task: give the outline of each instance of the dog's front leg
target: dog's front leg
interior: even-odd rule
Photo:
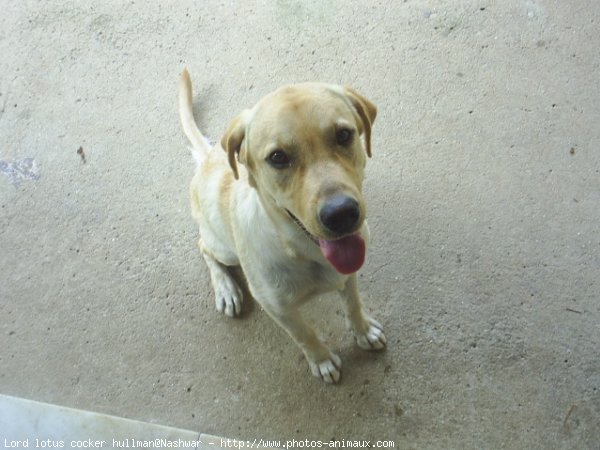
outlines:
[[[314,376],[319,377],[329,383],[337,383],[341,377],[341,360],[337,355],[333,353],[323,344],[314,331],[305,321],[296,307],[288,307],[284,309],[262,304],[267,312],[294,340],[304,353]]]
[[[340,291],[346,310],[347,323],[354,334],[358,345],[365,350],[376,350],[383,349],[386,345],[386,338],[383,332],[382,327],[378,322],[365,313],[358,289],[358,284],[356,274],[352,274],[348,279],[344,288]]]

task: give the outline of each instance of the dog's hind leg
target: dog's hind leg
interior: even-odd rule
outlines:
[[[228,316],[233,317],[239,316],[241,313],[243,295],[241,290],[237,283],[233,278],[227,267],[218,261],[204,245],[201,238],[198,244],[209,270],[211,281],[215,294],[216,307],[218,311],[224,313]]]
[[[368,350],[376,350],[383,349],[386,345],[386,338],[383,332],[382,326],[377,321],[366,314],[358,290],[358,283],[356,278],[356,274],[352,274],[348,279],[345,286],[340,292],[345,305],[347,322],[354,334],[358,345],[363,349]]]

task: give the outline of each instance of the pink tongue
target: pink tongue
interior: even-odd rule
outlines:
[[[319,239],[319,246],[324,256],[333,266],[337,271],[343,274],[350,274],[358,271],[363,264],[365,259],[365,243],[362,237],[358,234],[354,234],[337,240],[329,241],[323,239]]]

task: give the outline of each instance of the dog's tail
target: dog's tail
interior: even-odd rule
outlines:
[[[190,75],[186,68],[184,68],[181,75],[179,86],[179,108],[180,116],[184,132],[192,145],[192,154],[197,164],[200,165],[207,155],[211,148],[210,144],[200,131],[194,119],[192,104],[192,87]]]

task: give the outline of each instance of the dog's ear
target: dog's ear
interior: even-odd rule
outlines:
[[[362,123],[365,136],[366,150],[368,157],[371,157],[371,128],[377,114],[377,109],[375,105],[363,96],[353,89],[345,85],[344,90],[346,95],[354,107]]]
[[[236,158],[239,154],[245,138],[246,131],[250,110],[245,110],[232,120],[229,125],[221,140],[221,145],[228,155],[228,160],[236,179],[240,178],[239,177]]]

